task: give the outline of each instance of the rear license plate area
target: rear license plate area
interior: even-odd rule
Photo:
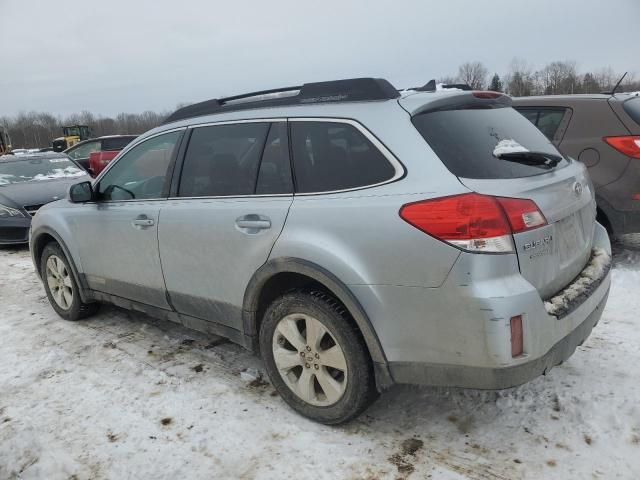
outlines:
[[[573,213],[556,223],[556,233],[557,257],[561,268],[565,268],[572,263],[578,258],[583,256],[587,243],[581,224],[580,219],[577,213]]]

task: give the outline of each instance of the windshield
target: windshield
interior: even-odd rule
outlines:
[[[69,177],[75,177],[84,175],[87,173],[67,158],[63,157],[45,158],[34,158],[24,158],[19,160],[0,162],[0,185],[46,180]]]
[[[80,135],[79,128],[77,127],[64,127],[63,130],[64,135],[67,136],[78,136]]]
[[[516,178],[530,176],[548,172],[554,168],[544,162],[532,162],[527,160],[538,153],[562,159],[554,167],[559,168],[567,164],[553,144],[534,126],[523,116],[511,107],[502,108],[442,110],[417,115],[411,121],[449,170],[458,177],[477,179]]]

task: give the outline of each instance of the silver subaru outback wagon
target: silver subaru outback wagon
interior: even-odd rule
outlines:
[[[76,320],[94,313],[99,302],[108,302],[180,323],[190,328],[223,336],[261,354],[271,381],[286,402],[303,415],[326,424],[339,424],[357,416],[386,388],[396,383],[500,389],[525,383],[567,359],[588,336],[601,316],[610,288],[610,245],[605,229],[595,221],[594,189],[582,164],[565,157],[527,120],[511,108],[511,98],[492,92],[432,88],[434,83],[400,92],[384,79],[365,78],[316,83],[203,102],[177,110],[164,124],[132,142],[95,181],[72,185],[67,199],[44,205],[33,219],[30,249],[52,307],[64,319]]]

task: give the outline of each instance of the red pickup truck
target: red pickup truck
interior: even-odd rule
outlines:
[[[91,173],[94,177],[98,175],[106,166],[109,162],[115,158],[120,152],[118,151],[97,151],[90,153],[89,159],[89,169]]]
[[[98,175],[104,168],[123,148],[137,137],[136,135],[111,135],[88,140],[78,143],[64,152],[88,171],[94,177]]]

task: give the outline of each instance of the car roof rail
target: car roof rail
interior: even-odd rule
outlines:
[[[224,98],[214,99],[186,106],[175,111],[164,120],[163,124],[194,117],[218,113],[247,109],[335,102],[369,101],[395,99],[400,96],[398,90],[387,80],[379,78],[354,78],[349,79],[309,83],[299,86],[279,88],[248,93]]]
[[[414,87],[409,90],[413,90],[423,92],[435,92],[437,89],[436,79],[432,79],[424,85],[420,87]],[[456,89],[470,91],[473,89],[468,84],[460,83],[455,84],[440,84],[441,88],[446,89]]]

